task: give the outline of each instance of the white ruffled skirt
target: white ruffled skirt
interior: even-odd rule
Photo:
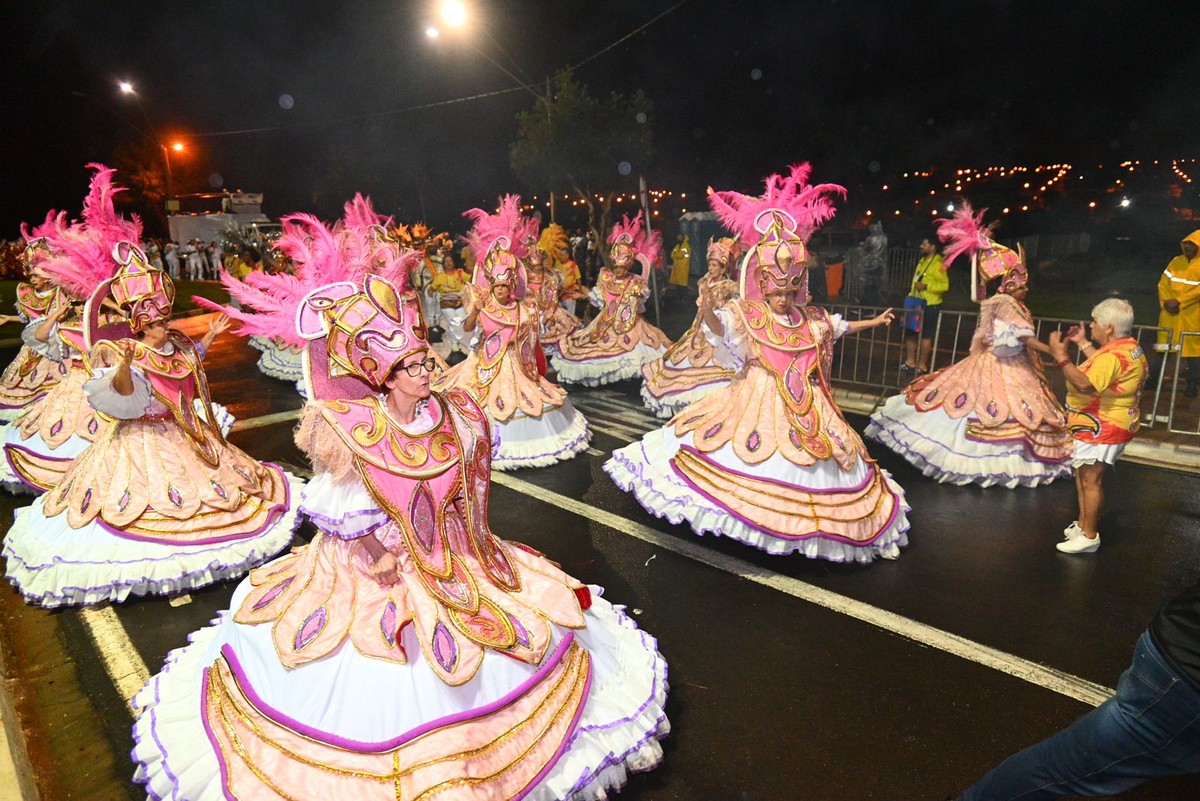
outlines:
[[[640,341],[629,351],[608,357],[580,360],[568,360],[558,351],[550,355],[551,364],[560,382],[576,383],[592,387],[640,377],[643,366],[661,357],[666,351],[666,347],[654,347]]]
[[[863,436],[876,440],[902,456],[926,475],[940,482],[960,485],[977,484],[983,487],[997,485],[1009,488],[1020,486],[1034,487],[1074,474],[1070,461],[1050,462],[1037,459],[1024,441],[1005,441],[987,442],[971,438],[968,431],[969,417],[952,419],[941,407],[922,412],[906,402],[904,393],[890,397],[870,418]]]
[[[266,530],[254,536],[222,543],[189,545],[152,542],[122,537],[109,530],[97,519],[76,530],[68,525],[66,512],[47,518],[42,511],[46,496],[40,497],[29,507],[19,510],[3,542],[3,555],[7,560],[6,576],[31,603],[51,607],[124,601],[129,595],[172,594],[243,575],[289,546],[298,523],[297,508],[304,481],[284,472],[289,491],[289,505]]]
[[[632,492],[641,505],[650,513],[676,524],[686,521],[697,535],[712,534],[732,538],[775,555],[798,553],[806,557],[832,561],[869,563],[877,557],[896,559],[908,541],[906,533],[910,526],[906,514],[910,509],[905,500],[903,490],[887,472],[859,458],[851,471],[845,471],[832,459],[820,461],[808,467],[798,467],[776,453],[760,465],[747,465],[737,458],[729,445],[708,455],[711,461],[730,471],[796,486],[798,492],[842,490],[861,485],[870,478],[868,470],[878,468],[889,492],[896,497],[895,512],[886,525],[868,544],[857,545],[843,539],[816,535],[800,538],[785,538],[771,534],[695,491],[676,474],[669,461],[685,442],[668,426],[649,432],[640,440],[614,452],[603,468],[623,491]]]
[[[164,668],[133,700],[139,716],[134,726],[136,781],[146,784],[150,797],[180,801],[226,801],[220,762],[204,723],[201,678],[224,648],[237,659],[239,684],[250,689],[276,712],[322,733],[322,739],[378,743],[398,740],[425,724],[450,717],[466,718],[518,689],[538,669],[498,653],[487,652],[475,677],[457,688],[443,683],[426,665],[411,625],[402,632],[403,647],[413,657],[405,664],[362,656],[348,641],[327,657],[289,670],[280,666],[269,626],[237,624],[224,612],[213,624],[190,636],[190,645],[169,654]],[[562,753],[525,797],[526,801],[597,801],[626,782],[627,772],[651,770],[662,760],[660,741],[671,729],[664,711],[667,689],[667,666],[654,641],[618,608],[600,598],[601,588],[592,587],[593,606],[585,614],[588,628],[574,631],[575,640],[589,652],[592,662],[592,684],[580,718]],[[247,580],[235,592],[230,608],[239,608],[251,587]],[[557,630],[556,645],[565,634]]]
[[[539,418],[531,418],[518,411],[506,422],[493,421],[494,430],[499,439],[499,447],[492,461],[493,469],[504,471],[527,467],[542,467],[572,458],[587,448],[592,436],[587,419],[565,398],[561,407],[547,407]]]

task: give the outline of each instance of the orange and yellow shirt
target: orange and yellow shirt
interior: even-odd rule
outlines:
[[[1147,361],[1135,338],[1127,337],[1107,342],[1080,366],[1098,394],[1083,394],[1068,384],[1066,402],[1068,413],[1068,424],[1075,438],[1083,442],[1098,444],[1117,444],[1129,441],[1138,430],[1140,418],[1139,402],[1141,390],[1147,374]]]

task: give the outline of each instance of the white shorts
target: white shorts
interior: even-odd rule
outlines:
[[[1071,461],[1073,467],[1077,468],[1082,465],[1094,464],[1098,462],[1114,465],[1128,443],[1106,444],[1087,443],[1076,439],[1074,443],[1074,450]]]

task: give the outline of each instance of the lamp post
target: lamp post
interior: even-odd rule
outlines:
[[[517,84],[535,97],[546,102],[548,121],[551,114],[550,104],[552,99],[550,77],[546,77],[546,91],[544,95],[523,78],[519,77],[485,52],[468,39],[462,39],[474,52],[489,62]],[[470,20],[470,13],[463,0],[443,0],[438,6],[438,12],[442,22],[448,29],[457,30],[465,28]],[[511,62],[518,72],[525,74],[515,60],[481,23],[475,27],[484,34],[500,52],[506,58]],[[440,39],[442,30],[434,25],[426,27],[426,36],[432,40]],[[551,224],[556,220],[556,200],[555,193],[550,191],[550,216]]]
[[[173,200],[171,159],[170,156],[171,151],[179,152],[183,152],[185,148],[184,144],[179,141],[175,141],[169,147],[165,144],[160,144],[164,154],[164,158],[166,169],[166,193],[165,206],[167,212],[178,211],[178,202]]]

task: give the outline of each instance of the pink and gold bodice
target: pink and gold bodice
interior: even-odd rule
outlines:
[[[509,592],[520,591],[520,577],[488,526],[487,517],[491,455],[489,428],[484,414],[466,392],[456,388],[443,395],[431,395],[433,425],[420,433],[404,432],[375,397],[359,401],[322,401],[321,414],[353,454],[355,465],[370,494],[399,526],[404,542],[433,595],[450,608],[480,608],[475,580],[456,552],[448,526],[450,518],[462,518],[471,552],[494,584]]]

